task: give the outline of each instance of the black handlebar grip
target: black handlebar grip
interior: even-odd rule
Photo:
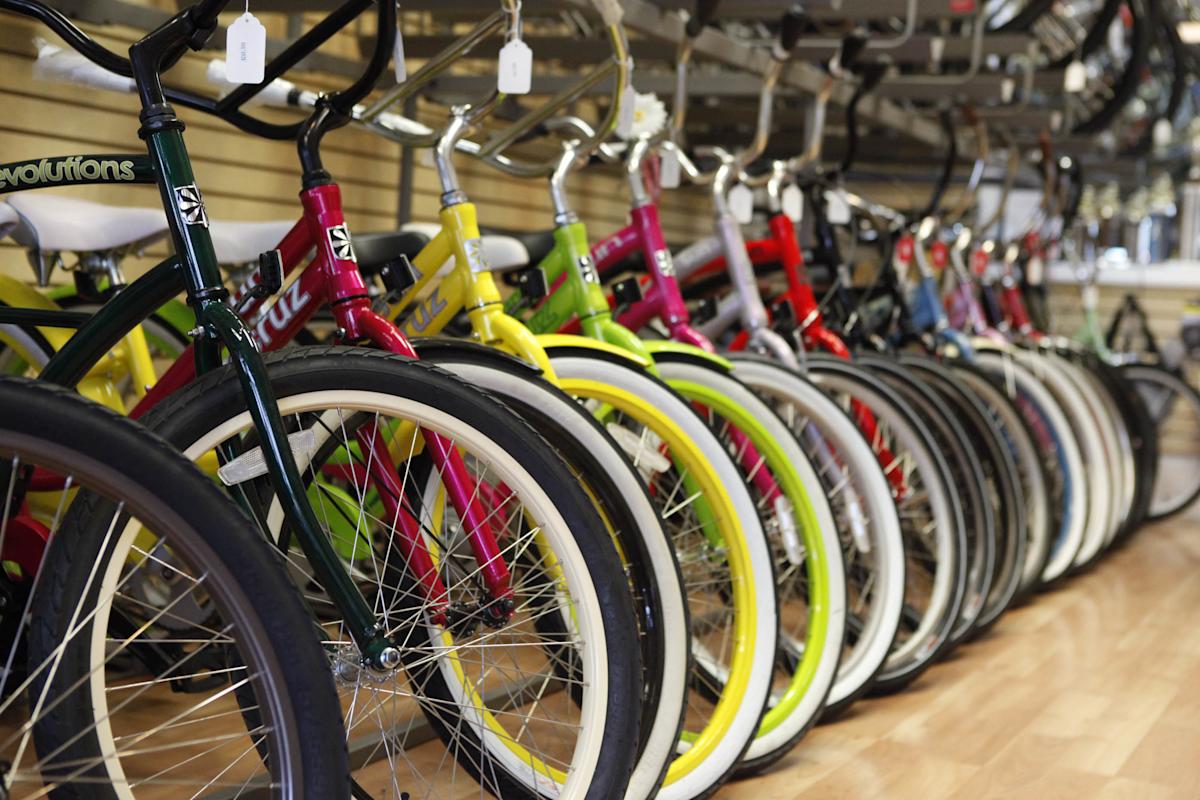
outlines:
[[[864,28],[859,27],[848,33],[843,37],[838,58],[838,62],[841,68],[847,70],[852,69],[865,49],[868,39],[868,35]]]
[[[695,38],[700,34],[704,26],[708,25],[714,17],[720,0],[697,0],[695,13],[689,18],[686,24],[686,33],[689,38]]]
[[[790,52],[796,45],[807,24],[808,19],[800,4],[794,4],[782,17],[780,30],[779,45],[783,52]]]
[[[861,66],[858,71],[861,76],[860,88],[863,94],[873,91],[882,81],[889,71],[889,64],[881,61],[875,61]]]

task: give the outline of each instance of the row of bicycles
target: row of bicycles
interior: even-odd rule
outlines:
[[[994,220],[965,224],[991,153],[987,126],[968,109],[942,117],[949,144],[939,185],[924,212],[910,217],[845,190],[852,151],[836,166],[821,159],[825,107],[839,85],[854,87],[845,123],[884,76],[855,30],[828,64],[803,152],[765,161],[777,83],[809,21],[795,8],[780,21],[762,79],[756,132],[742,150],[688,146],[684,138],[689,62],[717,4],[707,0],[685,18],[671,118],[631,90],[632,66],[619,3],[595,0],[612,57],[514,122],[485,125],[504,97],[497,91],[428,125],[393,112],[486,39],[521,37],[520,3],[511,0],[400,82],[375,90],[395,51],[396,5],[348,0],[267,63],[262,84],[228,85],[221,61],[209,66],[220,97],[170,87],[162,73],[213,36],[226,0],[191,5],[118,56],[39,0],[0,0],[0,11],[36,18],[66,44],[38,43],[38,76],[138,95],[145,153],[59,156],[1,164],[0,229],[28,251],[39,286],[0,276],[0,483],[6,488],[0,532],[0,624],[6,657],[0,685],[0,797],[307,797],[700,798],[779,761],[813,726],[871,695],[900,691],[946,654],[992,627],[1010,607],[1089,567],[1143,523],[1181,511],[1200,494],[1197,454],[1164,433],[1200,421],[1200,398],[1177,368],[1114,354],[1096,320],[1078,342],[1047,335],[1044,263],[1078,232],[1082,174],[1046,143],[1035,153],[1043,204],[1020,235],[996,239]],[[209,219],[174,106],[218,116],[250,135],[297,143],[300,219],[258,223]],[[320,158],[324,136],[350,124],[432,154],[440,188],[439,221],[376,234],[348,231],[337,183]],[[454,163],[471,157],[548,190],[554,213],[545,234],[482,229]],[[358,78],[340,92],[310,93],[280,76],[365,13],[377,31]],[[594,242],[567,196],[573,174],[615,168],[629,188],[629,225]],[[713,236],[680,248],[665,242],[656,201],[685,181],[708,188],[690,196],[712,212]],[[157,185],[162,208],[116,207],[25,189],[105,183]],[[165,238],[174,253],[135,281],[124,279],[121,259]],[[967,186],[951,209],[941,202],[969,130],[976,160]],[[612,95],[593,123],[560,112],[603,85]],[[1005,195],[1028,159],[1005,141]],[[744,238],[752,223],[756,196],[767,212],[764,238]]]

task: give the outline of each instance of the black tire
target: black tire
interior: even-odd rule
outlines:
[[[132,421],[93,405],[66,390],[19,379],[0,380],[0,451],[9,459],[21,451],[31,463],[74,477],[83,488],[69,508],[44,557],[32,603],[28,644],[32,699],[45,690],[60,697],[75,689],[88,695],[46,706],[45,716],[33,722],[38,753],[51,754],[42,772],[51,774],[54,763],[72,763],[73,779],[52,791],[54,798],[116,798],[111,784],[83,782],[100,768],[79,768],[101,753],[91,696],[75,685],[91,672],[90,617],[81,617],[80,637],[67,637],[75,610],[95,607],[101,587],[88,577],[111,563],[116,543],[109,534],[110,509],[120,502],[126,513],[160,535],[180,563],[204,567],[207,594],[222,623],[245,634],[237,637],[237,661],[251,676],[239,699],[251,699],[268,713],[256,712],[273,730],[263,751],[271,768],[287,781],[288,790],[274,796],[314,798],[349,798],[349,773],[344,733],[328,663],[301,598],[287,577],[280,557],[263,541],[244,514],[211,482],[163,441]],[[52,679],[36,669],[66,640],[61,659]]]
[[[542,378],[535,368],[494,348],[463,341],[433,338],[412,340],[422,361],[439,365],[499,397],[540,433],[561,455],[601,511],[619,543],[632,592],[640,631],[644,688],[639,760],[650,760],[643,751],[661,713],[665,730],[668,715],[675,715],[670,740],[673,747],[683,727],[686,707],[682,700],[659,711],[665,680],[675,681],[690,670],[689,610],[683,595],[683,577],[662,522],[636,469],[605,428],[578,402]],[[599,438],[623,462],[619,466],[591,451],[578,434],[579,425],[591,430],[593,445]],[[686,655],[681,673],[668,672],[667,637],[679,637],[683,642],[675,648]],[[652,527],[630,509],[633,492],[655,516],[655,523]],[[660,786],[671,759],[662,757],[652,785]],[[647,538],[657,537],[661,542],[652,555]],[[619,481],[611,469],[621,469],[627,474]],[[569,427],[563,415],[571,415]],[[635,779],[628,790],[633,794]]]
[[[1119,423],[1124,425],[1135,462],[1134,498],[1128,515],[1115,535],[1112,545],[1117,545],[1124,541],[1147,520],[1159,464],[1159,443],[1157,427],[1143,398],[1123,371],[1091,354],[1083,355],[1084,362],[1102,383],[1120,414]]]
[[[1168,518],[1192,506],[1200,496],[1200,480],[1193,486],[1185,486],[1182,491],[1174,491],[1164,497],[1162,493],[1168,482],[1181,475],[1197,475],[1196,467],[1200,457],[1200,441],[1187,441],[1185,437],[1171,434],[1170,421],[1174,415],[1191,416],[1188,426],[1194,430],[1196,422],[1200,422],[1200,393],[1178,373],[1159,365],[1145,364],[1131,364],[1120,367],[1120,374],[1133,385],[1147,409],[1149,417],[1155,424],[1158,466],[1155,475],[1152,495],[1148,500],[1146,521],[1156,521]],[[1176,455],[1173,451],[1181,445],[1185,448],[1185,452]],[[1167,464],[1167,458],[1178,456],[1174,462]]]
[[[995,511],[987,495],[986,478],[979,460],[973,452],[971,435],[968,431],[969,419],[963,417],[961,409],[955,407],[920,373],[890,358],[865,354],[857,357],[856,361],[880,377],[891,386],[920,414],[937,441],[950,469],[956,497],[962,508],[966,546],[964,553],[967,573],[966,592],[947,644],[951,648],[971,633],[989,595],[995,571],[996,535]]]
[[[1044,458],[1025,419],[998,379],[970,363],[955,361],[949,365],[954,376],[981,402],[1000,435],[1006,459],[1013,464],[1018,481],[1014,491],[1021,504],[1018,533],[1023,541],[1021,548],[1024,554],[1017,566],[1017,590],[1009,605],[1026,597],[1038,584],[1047,559],[1056,516],[1050,510],[1050,492]]]
[[[985,483],[985,495],[995,516],[996,548],[995,567],[991,585],[970,635],[974,636],[995,622],[1013,600],[1019,588],[1026,551],[1026,522],[1025,505],[1016,464],[1008,448],[999,417],[994,417],[981,397],[965,387],[947,367],[929,358],[901,355],[900,363],[920,374],[931,387],[935,388],[962,422],[970,439],[971,451],[979,461]]]
[[[945,650],[960,610],[966,590],[965,529],[961,506],[955,498],[948,464],[939,449],[937,440],[916,410],[879,378],[858,364],[810,352],[807,357],[809,377],[843,404],[851,398],[863,402],[878,415],[886,408],[907,426],[915,466],[931,495],[935,493],[941,500],[940,521],[934,530],[947,536],[945,571],[945,596],[936,615],[927,625],[912,618],[907,609],[901,627],[909,636],[898,635],[891,655],[869,689],[876,694],[899,691],[918,678]],[[919,582],[920,564],[912,561],[920,558],[919,530],[905,526],[905,545],[910,568],[906,570],[906,583]],[[897,663],[896,655],[902,648],[912,648],[911,634],[922,629],[926,630],[915,650]],[[905,521],[906,515],[902,506],[901,517]]]
[[[433,366],[373,350],[322,346],[295,349],[264,355],[264,366],[278,402],[283,406],[289,397],[311,393],[372,393],[435,409],[483,434],[513,458],[551,499],[587,565],[592,589],[599,601],[605,644],[603,658],[608,678],[603,740],[587,794],[588,798],[613,798],[623,795],[636,757],[642,692],[637,628],[626,577],[602,521],[570,471],[544,439],[497,400]],[[182,450],[246,409],[238,376],[229,368],[221,368],[203,376],[163,402],[144,418],[145,424]],[[470,725],[453,722],[463,714],[456,704],[450,714],[441,702],[452,695],[439,672],[419,687],[429,702],[421,704],[431,725],[443,735],[456,734],[454,749],[459,766],[500,797],[541,797],[519,783],[486,751]],[[427,634],[418,631],[417,641],[428,641]]]

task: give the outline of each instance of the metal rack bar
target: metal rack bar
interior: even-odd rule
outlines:
[[[584,39],[566,36],[528,36],[523,38],[538,60],[558,61],[565,66],[580,66],[593,64],[609,57],[608,43],[602,39]],[[935,39],[943,38],[942,61],[964,60],[970,57],[971,42],[963,37],[937,37],[926,34],[915,34],[907,42],[885,51],[893,63],[919,65],[929,62]],[[451,35],[406,35],[404,42],[406,56],[417,59],[433,57],[457,39]],[[988,54],[1006,56],[1024,52],[1030,40],[1025,34],[1001,34],[986,35],[985,50]],[[642,39],[631,42],[631,54],[639,65],[655,62],[670,63],[676,54],[656,41]],[[793,58],[800,60],[826,59],[837,51],[840,42],[831,39],[827,44],[801,43],[793,51]],[[500,44],[496,42],[477,48],[467,58],[495,60]]]
[[[717,30],[707,27],[695,41],[696,54],[745,72],[757,82],[771,57],[765,49],[741,43]],[[677,44],[684,36],[684,26],[679,16],[645,0],[622,0],[625,26],[644,35]],[[902,132],[909,137],[932,144],[942,141],[942,132],[937,124],[921,115],[903,109],[893,103],[876,99],[871,104],[865,103],[860,111],[862,117]],[[790,87],[814,95],[819,91],[824,80],[824,73],[810,65],[791,62],[784,71],[780,81],[780,87]],[[849,102],[853,90],[847,86],[838,86],[833,93],[832,101],[844,106]],[[589,7],[589,0],[559,0],[565,5],[581,10]],[[642,90],[650,76],[635,74],[634,85]],[[901,0],[897,5],[903,11],[905,3]],[[743,3],[734,3],[740,13]],[[697,74],[692,80],[699,81],[702,76]]]

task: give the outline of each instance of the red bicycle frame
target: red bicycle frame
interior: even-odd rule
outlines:
[[[323,305],[329,302],[343,341],[367,341],[384,350],[414,359],[419,357],[409,341],[393,323],[371,310],[368,292],[355,259],[342,212],[340,190],[334,182],[305,189],[300,194],[304,214],[278,245],[285,277],[301,266],[304,255],[315,248],[315,256],[262,314],[266,299],[250,299],[240,313],[249,321],[259,316],[252,329],[261,350],[275,350],[292,340]],[[488,520],[489,516],[459,454],[447,437],[428,432],[422,434],[451,501],[468,533],[470,546],[491,597],[501,602],[511,598],[510,574]],[[357,430],[356,438],[371,467],[370,473],[390,518],[397,520],[400,546],[413,573],[435,609],[435,621],[443,624],[449,596],[422,537],[419,524],[407,504],[397,480],[399,473],[379,431],[372,425]],[[196,377],[191,345],[130,413],[135,419]],[[257,269],[235,293],[234,302],[240,302],[262,278]],[[494,487],[500,505],[505,499],[503,487]]]
[[[820,349],[847,361],[851,358],[850,351],[841,337],[824,325],[822,314],[809,281],[792,220],[786,214],[778,213],[769,218],[770,239],[747,240],[747,250],[754,265],[780,263],[787,278],[787,287],[775,300],[789,303],[794,317],[798,322],[805,347],[810,350]],[[852,400],[852,408],[856,422],[865,437],[875,446],[878,442],[878,425],[870,409],[858,400]],[[895,491],[904,492],[904,478],[897,459],[885,446],[877,452],[878,458]],[[718,256],[707,263],[693,274],[696,279],[726,271],[726,262],[724,256]],[[734,338],[729,349],[742,350],[748,345],[749,335],[743,331]]]

